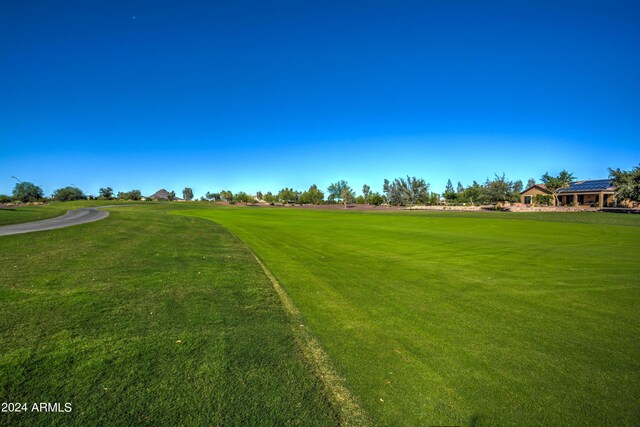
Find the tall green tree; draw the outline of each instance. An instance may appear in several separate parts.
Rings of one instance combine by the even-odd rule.
[[[567,188],[576,180],[573,174],[563,169],[558,176],[552,176],[546,173],[541,177],[541,181],[545,186],[552,194],[554,198],[554,205],[558,206],[558,197],[559,193],[562,189]]]
[[[349,188],[348,182],[344,180],[341,180],[334,183],[330,184],[327,190],[330,199],[335,201],[344,202],[346,206],[347,201],[345,203],[343,199],[343,193],[346,194],[353,191],[350,186]],[[346,189],[348,193],[344,193]]]
[[[187,187],[185,188],[182,190],[183,198],[185,201],[191,201],[193,198],[194,197],[192,188]]]
[[[263,200],[268,203],[271,204],[277,201],[277,199],[271,192],[267,192],[263,197]]]
[[[13,199],[24,203],[31,202],[35,202],[44,199],[44,193],[42,188],[30,182],[21,182],[16,184],[13,190]]]
[[[313,204],[318,205],[324,203],[324,193],[313,183],[308,190],[299,195],[299,202],[302,204]]]
[[[434,206],[439,205],[440,203],[440,194],[433,192],[431,192],[429,197],[429,201],[428,204]]]
[[[526,185],[526,189],[533,187],[535,184],[536,186],[536,182],[535,178],[529,178]]]
[[[298,203],[298,198],[299,200],[300,193],[290,188],[284,187],[286,188],[281,189],[276,198],[282,203],[288,203],[293,204]]]
[[[447,202],[448,203],[452,203],[456,202],[457,194],[454,190],[452,183],[450,179],[448,179],[443,196]]]
[[[493,204],[516,201],[514,194],[514,183],[506,178],[504,173],[501,177],[495,174],[495,178],[492,180],[487,179],[484,189],[484,194],[486,202]]]
[[[460,181],[458,181],[457,186],[456,193],[459,195],[463,193],[464,192],[464,188]]]
[[[519,195],[523,190],[523,182],[520,180],[513,182],[513,192],[517,199],[518,198],[519,200]]]
[[[78,187],[68,186],[55,190],[52,196],[52,200],[63,202],[67,201],[80,200],[87,199],[83,192]]]
[[[365,203],[369,204],[369,196],[371,192],[370,186],[369,186],[366,184],[364,184],[362,190],[363,195],[364,197]]]
[[[387,201],[389,205],[397,206],[402,205],[403,201],[401,191],[397,182],[397,178],[392,184],[388,179],[384,179],[383,188],[383,192]]]
[[[220,193],[221,200],[228,202],[232,202],[233,200],[233,194],[231,191],[227,190],[222,190]]]
[[[409,206],[417,204],[427,204],[429,199],[429,184],[425,182],[425,180],[421,178],[407,176],[407,185],[405,190],[403,184],[403,187],[405,194],[405,198]]]
[[[482,203],[483,193],[483,188],[478,182],[474,180],[472,184],[466,188],[463,194],[464,200],[472,205]]]
[[[355,198],[355,192],[349,187],[347,187],[342,190],[340,197],[344,205],[346,209],[347,205],[348,204],[354,202]]]
[[[175,191],[173,191],[173,190],[169,192],[167,196],[168,201],[174,201],[176,200],[176,196]]]
[[[412,206],[416,204],[427,204],[429,201],[429,185],[424,179],[420,178],[407,176],[406,179],[401,177],[397,178],[392,182],[386,179],[384,181],[383,189],[389,204],[391,205]]]
[[[640,165],[639,165],[629,171],[625,171],[620,169],[615,169],[609,168],[609,178],[612,179],[616,194],[617,200],[630,200],[636,202],[640,202]]]
[[[112,200],[114,195],[113,193],[113,189],[110,187],[99,188],[99,198],[105,200]]]

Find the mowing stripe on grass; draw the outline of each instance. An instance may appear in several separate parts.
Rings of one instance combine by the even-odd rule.
[[[366,425],[370,424],[365,413],[349,389],[344,385],[345,381],[332,366],[328,356],[319,343],[302,323],[303,317],[276,278],[256,254],[247,247],[271,282],[285,309],[291,317],[292,323],[292,330],[295,338],[302,350],[305,358],[315,374],[319,377],[327,390],[330,401],[339,412],[341,425],[350,426]]]
[[[319,342],[304,325],[302,315],[284,289],[273,274],[257,255],[236,234],[225,228],[228,232],[236,238],[254,258],[271,283],[291,321],[291,328],[295,340],[302,353],[307,364],[311,369],[314,375],[320,380],[326,391],[330,403],[338,413],[340,426],[357,426],[370,425],[371,423],[365,412],[350,390],[345,385],[345,379],[339,375],[332,365],[329,357],[323,349]]]

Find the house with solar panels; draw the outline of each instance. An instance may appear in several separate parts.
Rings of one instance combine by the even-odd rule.
[[[561,206],[584,205],[595,206],[599,207],[608,206],[610,201],[613,201],[615,196],[615,190],[613,186],[612,180],[606,179],[597,180],[579,181],[574,183],[569,187],[559,191],[558,201]]]
[[[595,180],[576,181],[570,187],[560,190],[558,196],[558,206],[583,206],[600,207],[609,206],[615,203],[615,190],[611,179],[601,179]],[[543,184],[537,184],[521,192],[521,202],[526,205],[532,205],[535,195],[540,194],[552,195],[552,193]]]

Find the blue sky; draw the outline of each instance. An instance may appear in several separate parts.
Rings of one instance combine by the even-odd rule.
[[[285,186],[302,190],[315,183],[322,188],[339,179],[346,179],[359,192],[365,182],[380,191],[383,179],[409,175],[422,177],[439,193],[449,178],[467,185],[504,172],[509,178],[526,180],[566,168],[580,179],[607,177],[607,167],[629,169],[640,163],[640,5],[637,1],[396,1],[241,1],[237,2],[120,1],[3,2],[0,8],[0,193],[10,194],[18,178],[41,185],[47,194],[71,183],[94,195],[104,185],[119,191],[138,189],[147,195],[162,187],[178,192],[190,185],[198,197],[208,191],[276,191]]]

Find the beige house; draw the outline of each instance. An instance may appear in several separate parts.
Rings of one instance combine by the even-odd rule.
[[[583,206],[600,207],[609,206],[615,203],[615,190],[610,179],[603,179],[599,180],[595,180],[577,181],[570,186],[559,191],[558,196],[558,206]],[[537,184],[521,192],[521,202],[526,205],[530,205],[534,203],[535,196],[538,194],[553,195],[543,184]]]
[[[535,195],[548,195],[552,197],[552,193],[548,190],[544,184],[536,184],[526,189],[520,193],[521,199],[521,203],[528,205],[533,205],[535,200]]]

